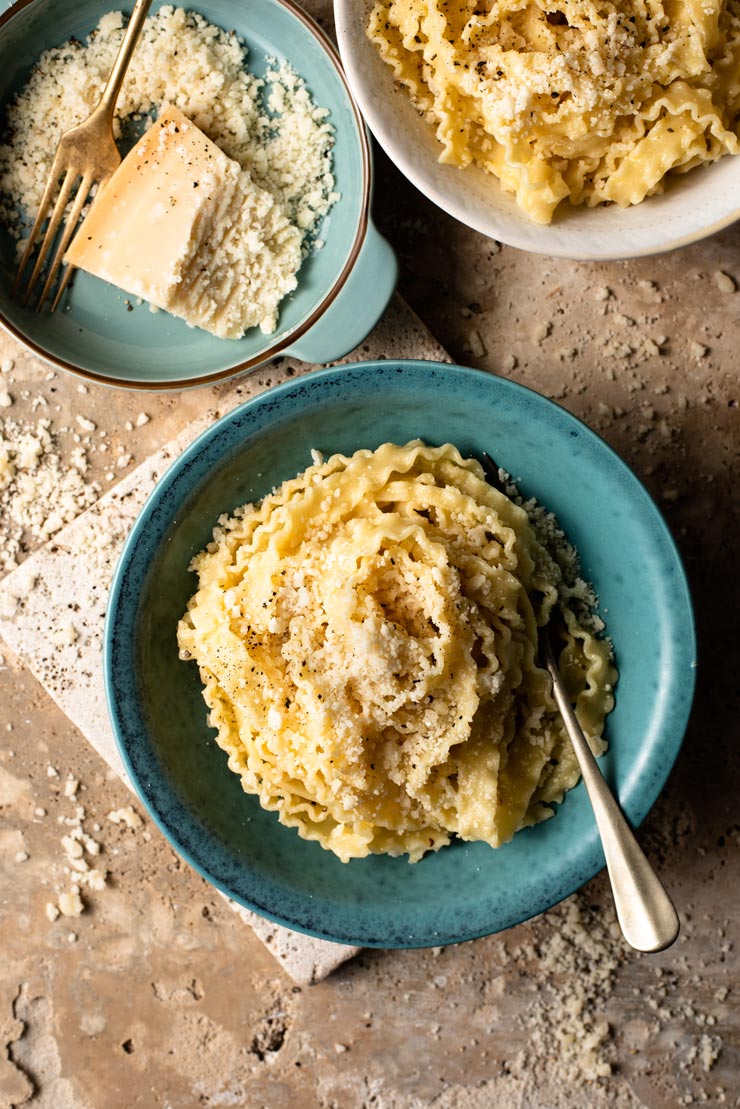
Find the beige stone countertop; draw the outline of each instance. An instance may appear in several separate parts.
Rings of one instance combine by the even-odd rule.
[[[297,987],[216,893],[180,860],[148,820],[135,830],[106,816],[131,802],[128,792],[10,653],[4,652],[0,682],[0,1106],[69,1109],[244,1106],[252,1109],[547,1109],[612,1106],[740,1105],[740,984],[737,950],[740,930],[740,789],[738,644],[740,553],[740,224],[705,242],[663,257],[621,263],[581,264],[528,255],[482,238],[429,205],[378,153],[375,213],[401,259],[401,293],[455,360],[523,383],[555,399],[602,434],[644,481],[666,515],[689,571],[698,619],[700,669],[694,713],[678,764],[640,836],[681,910],[683,933],[673,949],[651,957],[629,952],[615,929],[607,887],[601,876],[563,906],[506,933],[447,949],[362,953],[316,986]],[[25,424],[48,418],[65,469],[72,456],[77,415],[96,424],[85,482],[107,488],[214,403],[214,389],[158,395],[109,391],[54,372],[3,335],[0,339],[0,393],[12,401],[0,418]],[[60,818],[73,810],[64,785],[71,774],[101,843],[110,881],[80,917],[48,921],[44,907],[64,879]],[[18,560],[42,541],[25,534]],[[0,505],[5,541],[9,534],[8,505]]]

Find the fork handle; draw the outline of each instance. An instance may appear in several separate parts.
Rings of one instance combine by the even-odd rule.
[[[601,838],[618,918],[624,937],[631,946],[642,952],[657,952],[671,945],[678,936],[679,921],[674,905],[636,839],[619,806],[601,773],[574,712],[557,667],[547,635],[543,637],[543,657],[552,681],[554,696],[579,763]]]
[[[123,81],[153,0],[137,0],[131,16],[120,48],[107,83],[96,111],[107,114],[111,122],[113,117]]]

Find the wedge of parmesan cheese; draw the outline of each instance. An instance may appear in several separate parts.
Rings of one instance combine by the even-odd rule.
[[[237,338],[256,325],[266,334],[276,330],[279,303],[297,284],[296,275],[301,262],[301,233],[284,216],[269,193],[255,184],[248,172],[241,169],[176,108],[168,107],[128,154],[95,201],[66,253],[66,261],[218,337]]]

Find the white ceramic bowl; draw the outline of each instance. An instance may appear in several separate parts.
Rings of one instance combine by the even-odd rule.
[[[472,166],[464,170],[438,162],[441,148],[431,127],[418,115],[404,89],[395,85],[392,73],[364,32],[373,0],[333,0],[339,46],[349,84],[372,133],[397,167],[422,193],[448,213],[491,238],[531,252],[581,260],[603,260],[652,255],[681,247],[714,233],[740,218],[740,157],[728,156],[713,164],[674,178],[665,192],[627,210],[612,206],[591,209],[562,206],[551,226],[533,224],[493,177]]]

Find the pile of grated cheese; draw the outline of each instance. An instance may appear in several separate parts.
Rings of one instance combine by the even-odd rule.
[[[27,420],[7,417],[0,420],[0,573],[14,569],[24,552],[24,536],[30,536],[37,540],[46,541],[97,500],[100,492],[99,484],[85,481],[83,475],[85,466],[79,452],[75,452],[76,465],[64,466],[49,418]]]
[[[119,97],[115,127],[117,139],[123,135],[121,120],[139,120],[168,103],[177,107],[274,197],[285,216],[302,232],[306,251],[312,234],[337,198],[332,169],[333,128],[327,120],[328,110],[315,105],[302,79],[285,63],[274,62],[263,80],[246,71],[247,50],[236,34],[209,24],[201,15],[166,5],[147,20]],[[125,21],[121,11],[105,15],[85,43],[73,40],[44,52],[14,103],[8,108],[4,142],[0,147],[0,220],[21,240],[25,216],[37,211],[58,139],[64,131],[85,119],[97,104],[121,44]]]
[[[108,868],[101,864],[100,858],[105,849],[99,838],[103,827],[95,821],[88,832],[84,827],[89,817],[86,807],[79,801],[78,790],[85,787],[69,772],[59,796],[70,801],[73,809],[72,816],[58,815],[57,820],[64,830],[60,840],[64,855],[63,873],[66,889],[57,889],[54,899],[45,904],[45,916],[52,925],[60,918],[73,918],[81,916],[88,907],[88,894],[101,892],[108,887],[110,876]],[[135,831],[141,827],[142,819],[131,805],[107,813],[107,819],[111,824]],[[46,775],[53,780],[60,778],[58,768],[49,764]],[[47,816],[47,809],[37,806],[34,815],[38,820]],[[76,942],[77,934],[71,931],[67,937],[70,942]],[[18,862],[27,861],[28,855],[24,852],[24,859],[16,858]],[[148,839],[149,835],[146,831],[143,838]]]

